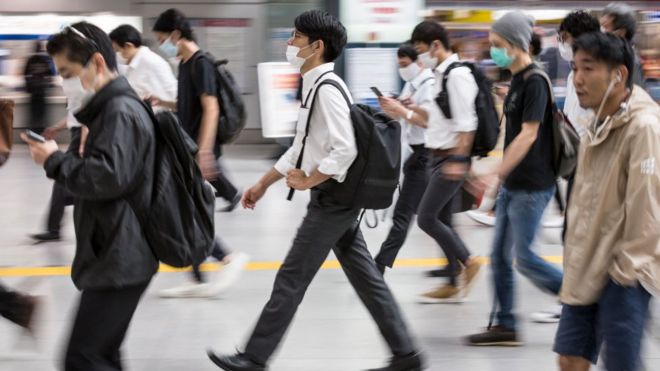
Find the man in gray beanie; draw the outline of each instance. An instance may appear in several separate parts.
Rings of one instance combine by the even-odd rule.
[[[486,332],[470,336],[466,340],[469,345],[489,345],[510,346],[521,345],[516,328],[516,319],[514,315],[514,277],[512,261],[515,257],[517,270],[539,288],[551,294],[558,295],[562,280],[562,272],[535,254],[531,249],[546,206],[555,193],[555,173],[553,163],[552,107],[550,97],[550,87],[530,57],[528,49],[532,36],[533,21],[523,13],[513,12],[505,15],[493,25],[489,38],[491,45],[491,57],[499,67],[509,69],[513,76],[510,89],[504,104],[506,119],[505,149],[503,160],[496,172],[485,177],[482,182],[487,190],[500,190],[497,198],[495,235],[491,259],[497,307],[495,326],[489,326]],[[495,194],[489,196],[495,198]]]

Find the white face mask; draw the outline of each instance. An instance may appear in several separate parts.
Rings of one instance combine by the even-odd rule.
[[[407,82],[411,81],[420,74],[422,70],[421,68],[418,64],[414,62],[404,68],[400,68],[399,70],[399,74],[403,80]]]
[[[424,68],[434,69],[438,64],[438,60],[437,57],[431,57],[431,55],[430,51],[425,52],[419,55],[418,56],[419,59],[424,66]]]
[[[559,45],[559,51],[560,55],[564,60],[568,62],[572,62],[574,58],[573,53],[572,47],[570,44],[563,42],[562,41]]]
[[[303,66],[307,59],[313,56],[315,54],[312,54],[306,58],[298,57],[299,52],[311,46],[311,44],[303,48],[301,48],[291,45],[287,45],[286,54],[286,58],[289,63],[295,67],[299,69]]]
[[[165,55],[165,56],[169,58],[173,58],[177,56],[178,52],[177,44],[176,46],[172,41],[171,34],[170,37],[159,46],[159,48]]]

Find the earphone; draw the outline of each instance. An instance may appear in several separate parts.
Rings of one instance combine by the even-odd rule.
[[[619,70],[617,73],[616,81],[619,82],[623,81],[622,80],[622,74]]]

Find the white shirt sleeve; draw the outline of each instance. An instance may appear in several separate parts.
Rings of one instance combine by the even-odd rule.
[[[286,176],[289,171],[295,168],[297,156],[300,152],[300,147],[296,141],[294,141],[293,145],[281,156],[274,166],[275,170],[282,175]]]
[[[455,127],[454,132],[471,132],[477,130],[478,120],[476,112],[475,102],[478,92],[478,87],[472,74],[467,67],[460,67],[451,71],[447,82],[447,87],[452,118]]]
[[[167,62],[158,55],[153,55],[154,63],[154,72],[153,70],[154,85],[158,86],[158,91],[150,92],[157,96],[164,101],[172,102],[176,101],[178,87],[178,83],[170,66]]]
[[[315,106],[315,110],[312,114],[317,115],[318,119],[326,124],[329,136],[328,141],[329,149],[329,155],[322,160],[317,170],[324,174],[333,176],[337,180],[341,182],[345,177],[345,175],[358,154],[355,136],[351,120],[349,107],[343,95],[336,87],[325,85],[320,87],[317,98],[319,101]]]

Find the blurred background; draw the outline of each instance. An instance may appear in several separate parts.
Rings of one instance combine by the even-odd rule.
[[[487,35],[491,23],[509,10],[522,9],[535,17],[542,48],[537,60],[544,65],[553,80],[559,103],[563,103],[565,81],[570,66],[558,55],[556,30],[563,17],[572,10],[583,7],[597,15],[610,1],[542,1],[538,0],[508,1],[380,0],[224,0],[200,2],[175,0],[24,0],[0,2],[0,97],[16,101],[15,134],[26,127],[39,131],[64,116],[65,102],[59,80],[43,48],[50,34],[57,32],[67,25],[80,20],[92,22],[108,32],[121,24],[130,24],[142,31],[147,45],[158,51],[151,28],[156,17],[166,8],[177,7],[194,20],[195,32],[201,46],[219,58],[229,60],[229,67],[242,89],[248,109],[248,125],[237,142],[241,144],[285,143],[293,134],[298,104],[296,97],[299,75],[284,62],[285,44],[290,34],[295,16],[308,9],[321,8],[338,15],[349,31],[349,45],[338,62],[338,72],[343,76],[356,99],[374,105],[376,101],[368,87],[377,85],[381,91],[397,94],[403,84],[396,71],[396,47],[408,39],[415,24],[425,19],[440,21],[450,30],[454,49],[464,58],[478,62],[494,81],[508,79],[489,59]],[[660,3],[656,1],[627,1],[636,9],[638,28],[635,42],[642,61],[648,89],[656,100],[660,99]],[[26,83],[24,76],[32,56],[32,76],[41,76]],[[177,62],[172,60],[174,71]]]

